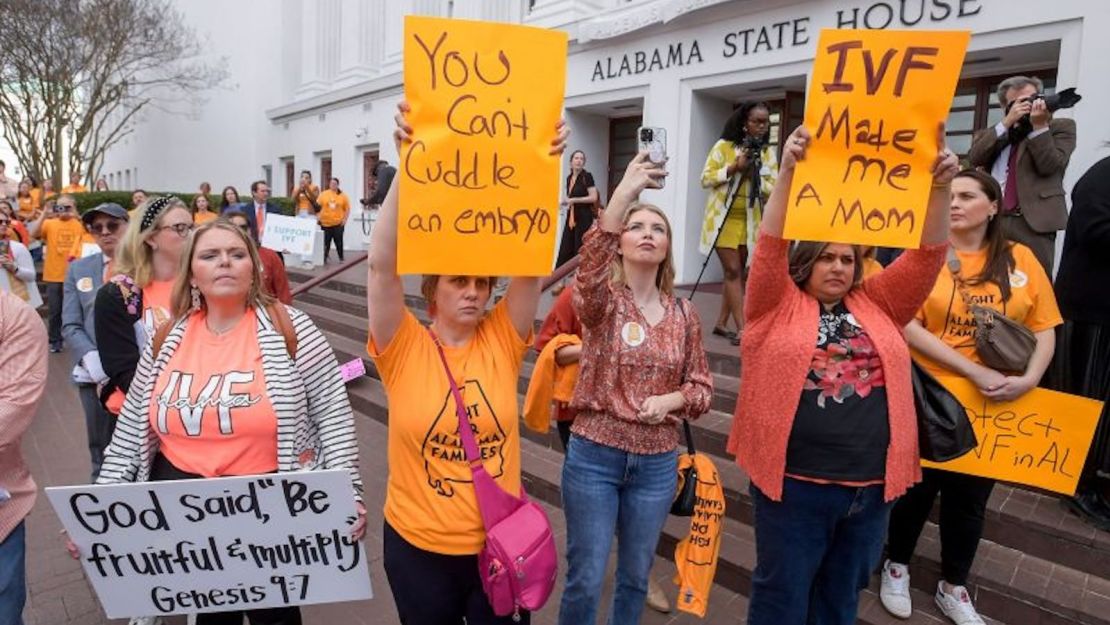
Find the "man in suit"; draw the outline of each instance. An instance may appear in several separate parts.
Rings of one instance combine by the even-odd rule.
[[[276,204],[269,201],[270,193],[269,185],[264,180],[257,180],[250,185],[252,200],[236,208],[247,215],[252,231],[260,240],[264,227],[266,215],[273,213],[282,213],[281,208]],[[228,209],[233,208],[229,205]]]
[[[1066,227],[1068,216],[1062,180],[1071,155],[1076,145],[1076,124],[1072,119],[1054,119],[1043,98],[1043,85],[1040,79],[1015,75],[1003,81],[999,86],[997,94],[1005,116],[996,126],[979,131],[974,137],[969,156],[972,166],[989,171],[1003,188],[1003,198],[999,214],[1008,238],[1030,247],[1049,275],[1053,273],[1056,233]]]
[[[94,238],[102,252],[71,262],[67,270],[63,286],[62,332],[74,358],[73,380],[76,384],[85,414],[93,482],[98,475],[104,452],[112,437],[115,421],[99,400],[98,385],[108,379],[101,365],[95,339],[93,308],[97,291],[113,273],[112,266],[118,245],[124,235],[130,215],[121,205],[106,202],[86,212],[81,218],[86,229]]]

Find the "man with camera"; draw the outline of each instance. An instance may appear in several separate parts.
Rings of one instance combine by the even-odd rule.
[[[996,126],[976,132],[969,154],[970,165],[989,171],[1002,187],[1003,197],[999,207],[999,218],[1003,220],[1006,237],[1030,247],[1050,277],[1053,273],[1056,233],[1066,227],[1068,215],[1062,179],[1076,143],[1076,126],[1073,119],[1053,119],[1053,111],[1074,105],[1078,98],[1071,89],[1056,96],[1044,96],[1042,80],[1034,77],[1015,76],[1002,81],[997,92],[1005,117]]]
[[[84,225],[78,218],[76,201],[72,195],[62,194],[57,199],[52,210],[43,212],[38,219],[27,226],[30,236],[41,240],[45,246],[43,272],[48,310],[48,334],[51,354],[61,352],[63,348],[62,321],[62,312],[65,276],[70,262],[70,252],[85,233]]]

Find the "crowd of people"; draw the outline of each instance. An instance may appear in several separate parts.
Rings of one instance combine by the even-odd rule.
[[[716,253],[724,272],[724,296],[710,332],[739,346],[743,369],[728,448],[749,477],[756,545],[748,623],[782,625],[855,623],[860,592],[878,570],[881,604],[897,618],[913,614],[909,564],[934,501],[940,496],[941,577],[934,600],[956,625],[982,625],[967,587],[994,480],[922,466],[910,370],[965,378],[990,400],[1013,401],[1040,385],[1104,400],[1110,397],[1110,299],[1094,284],[1110,265],[1110,157],[1099,162],[1074,186],[1070,218],[1061,181],[1075,143],[1075,124],[1046,110],[1038,80],[1017,75],[998,88],[1003,120],[975,135],[966,168],[947,146],[940,126],[920,248],[898,254],[846,244],[784,239],[791,181],[813,138],[802,126],[771,147],[769,105],[754,101],[737,107],[708,156],[700,179],[708,194],[700,236],[702,253]],[[559,263],[580,259],[537,337],[533,331],[541,296],[540,278],[426,274],[420,284],[430,324],[409,309],[397,265],[398,193],[389,173],[373,191],[380,210],[371,240],[367,275],[368,347],[389,399],[388,476],[382,522],[384,567],[401,623],[528,623],[526,608],[498,614],[486,593],[478,561],[489,531],[468,461],[425,455],[426,440],[459,440],[464,421],[480,444],[483,470],[508,494],[522,493],[519,381],[526,352],[552,345],[553,367],[575,372],[554,413],[565,456],[561,477],[567,570],[558,619],[562,625],[593,623],[602,609],[612,624],[638,623],[645,605],[667,609],[650,580],[654,554],[678,487],[681,425],[708,412],[713,392],[698,310],[676,290],[669,211],[639,199],[646,190],[661,188],[667,166],[640,152],[603,205],[582,150],[569,155]],[[0,167],[0,497],[0,617],[18,619],[23,603],[24,526],[36,490],[17,451],[46,379],[44,352],[68,350],[86,423],[91,483],[108,484],[339,468],[349,471],[357,515],[350,532],[360,538],[366,528],[353,413],[331,347],[309,316],[293,308],[282,256],[258,243],[267,217],[279,211],[264,180],[253,182],[246,202],[228,185],[215,201],[206,182],[191,203],[134,190],[130,208],[107,202],[77,214],[80,174],[58,193],[30,178],[13,185]],[[1110,424],[1104,413],[1075,496],[1066,503],[1100,529],[1110,531]],[[305,170],[292,196],[297,214],[315,217],[340,260],[350,201],[333,176],[322,190]],[[979,351],[973,332],[975,309],[985,307],[1026,329],[1033,345],[1022,361],[1003,368]],[[184,379],[202,376],[214,389],[232,377],[247,400],[230,409],[231,429]],[[198,615],[197,623],[301,623],[298,607]],[[418,134],[401,103],[393,135],[399,152]],[[617,555],[613,598],[602,608],[601,590],[614,537]],[[466,406],[467,421],[437,418],[454,392]],[[551,130],[551,155],[564,155],[569,133],[561,123]],[[46,295],[46,325],[36,320],[38,261]],[[1066,229],[1063,252],[1053,284],[1057,232]],[[203,415],[195,429],[180,417],[196,407]]]

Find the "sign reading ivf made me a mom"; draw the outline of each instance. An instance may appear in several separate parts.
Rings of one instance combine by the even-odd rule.
[[[46,488],[46,494],[81,555],[82,566],[109,618],[227,611],[367,599],[372,595],[363,545],[350,537],[350,524],[357,517],[348,471],[332,470],[257,476],[112,485]]]
[[[967,31],[887,31],[826,29],[821,32],[808,94],[804,123],[812,136],[805,160],[798,164],[791,187],[785,233],[787,238],[909,248],[920,245],[932,179],[931,168],[937,153],[937,127],[947,117],[970,35]]]
[[[414,131],[412,143],[402,146],[400,170],[400,209],[398,229],[398,272],[403,273],[540,276],[550,273],[554,251],[559,199],[559,157],[548,155],[563,105],[568,37],[565,33],[497,23],[405,16],[403,57],[405,97],[412,109],[407,118]]]

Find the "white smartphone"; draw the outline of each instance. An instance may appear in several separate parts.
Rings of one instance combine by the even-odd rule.
[[[655,163],[663,163],[667,160],[666,135],[666,129],[659,127],[648,127],[644,126],[637,129],[639,151],[647,151],[649,154],[649,159]],[[665,178],[659,178],[661,189],[665,183]]]

